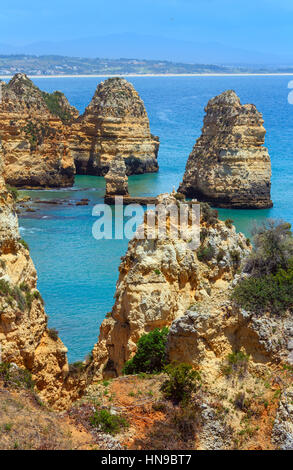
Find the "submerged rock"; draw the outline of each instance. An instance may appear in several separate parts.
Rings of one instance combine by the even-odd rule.
[[[51,94],[43,92],[24,74],[17,73],[8,84],[2,84],[2,99],[0,105],[0,137],[3,149],[4,171],[5,181],[13,186],[26,187],[64,187],[73,185],[75,170],[75,165],[68,144],[68,123],[79,114],[68,102],[64,95],[60,91]]]
[[[229,90],[208,101],[201,136],[197,141],[188,159],[183,180],[179,187],[179,191],[189,197],[195,197],[199,200],[208,202],[218,207],[245,208],[267,208],[273,206],[270,197],[271,179],[271,165],[268,150],[263,146],[265,134],[262,115],[253,104],[241,105],[240,100],[234,91]]]
[[[159,146],[159,139],[150,133],[149,120],[143,102],[132,85],[123,78],[111,78],[99,84],[92,100],[86,109],[83,115],[78,118],[72,128],[71,147],[74,157],[78,174],[105,175],[108,171],[111,160],[119,155],[124,158],[128,175],[158,171],[157,155]]]

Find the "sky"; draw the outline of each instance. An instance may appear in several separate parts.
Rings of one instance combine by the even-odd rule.
[[[43,3],[38,0],[15,0],[11,2],[2,2],[0,13],[0,43],[18,46],[41,41],[56,41],[127,32],[143,34],[152,34],[169,38],[208,43],[216,42],[236,47],[286,55],[292,54],[293,38],[293,0],[139,0],[51,0]]]

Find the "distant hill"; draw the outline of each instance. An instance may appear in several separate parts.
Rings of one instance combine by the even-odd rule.
[[[131,59],[111,59],[70,57],[53,55],[45,55],[41,56],[31,55],[16,54],[14,55],[0,55],[0,76],[11,76],[18,72],[26,73],[28,75],[103,75],[107,76],[112,75],[145,74],[185,74],[218,73],[230,73],[281,72],[293,72],[293,68],[279,68],[244,66],[230,66],[207,64],[192,64],[166,61]]]
[[[50,41],[37,42],[22,46],[0,44],[0,54],[56,55],[93,58],[100,57],[106,57],[110,59],[129,58],[136,58],[146,60],[151,60],[198,64],[235,65],[245,64],[250,66],[283,64],[284,65],[293,64],[293,57],[276,56],[272,53],[265,53],[254,50],[244,50],[228,45],[217,43],[204,43],[180,40],[154,35],[143,35],[132,33],[124,33],[54,42]]]

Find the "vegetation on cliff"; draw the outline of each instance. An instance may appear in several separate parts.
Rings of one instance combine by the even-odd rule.
[[[244,271],[249,273],[249,277],[242,279],[235,288],[232,297],[240,306],[256,314],[261,313],[270,312],[274,314],[281,314],[288,310],[292,312],[293,306],[293,238],[290,224],[269,220],[254,230],[254,248],[246,263]]]

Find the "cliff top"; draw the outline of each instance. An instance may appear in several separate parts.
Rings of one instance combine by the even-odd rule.
[[[129,83],[126,79],[118,77],[110,78],[99,84],[91,102],[86,109],[85,115],[90,114],[105,116],[122,117],[126,116],[137,117],[143,117],[147,119],[147,116],[143,102],[131,83]]]
[[[2,107],[9,112],[20,112],[24,111],[34,113],[43,113],[45,119],[48,112],[66,122],[77,116],[78,112],[75,108],[71,106],[63,93],[59,91],[48,93],[41,91],[24,73],[16,73],[7,85],[5,82],[2,86]]]

